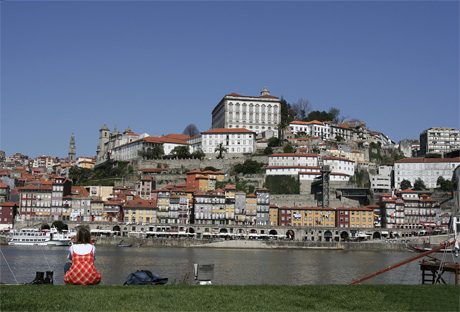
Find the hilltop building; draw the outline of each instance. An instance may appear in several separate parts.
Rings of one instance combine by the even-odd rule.
[[[438,153],[443,155],[452,151],[456,150],[460,150],[460,131],[453,128],[449,128],[433,127],[423,131],[420,135],[420,149],[421,155],[425,155],[434,153]]]
[[[104,125],[99,131],[99,143],[97,147],[96,165],[103,162],[107,160],[108,154],[112,153],[112,150],[117,147],[134,141],[139,139],[142,137],[132,132],[129,126],[123,133],[118,133],[116,125],[113,132],[111,134],[108,127],[104,123]],[[143,137],[148,136],[148,134],[144,134]]]
[[[269,91],[264,87],[259,96],[244,96],[236,93],[232,93],[225,95],[212,111],[212,128],[243,128],[254,132],[258,135],[268,138],[272,136],[277,136],[277,126],[281,119],[280,115],[281,111],[279,98],[271,95]]]

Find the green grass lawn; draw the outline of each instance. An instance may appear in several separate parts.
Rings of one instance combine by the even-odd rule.
[[[266,285],[248,286],[209,286],[177,285],[155,286],[118,286],[102,285],[96,286],[5,285],[0,286],[1,300],[0,311],[194,311],[460,311],[460,287],[453,285],[342,285],[270,286]]]

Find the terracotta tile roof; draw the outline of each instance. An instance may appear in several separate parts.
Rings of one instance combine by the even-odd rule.
[[[203,173],[199,170],[194,170],[190,171],[186,173],[187,175],[192,174],[199,174]]]
[[[360,207],[362,208],[352,207],[337,207],[336,210],[346,210],[363,211],[373,211],[373,209],[372,208]]]
[[[434,163],[453,162],[460,162],[460,157],[455,157],[457,158],[407,158],[396,161],[395,163]]]
[[[259,191],[269,191],[269,189],[262,187],[260,188],[256,188],[255,192],[256,190],[256,192]]]
[[[140,207],[145,208],[156,208],[157,206],[157,200],[145,200],[138,197],[136,199],[129,201],[125,204],[125,207],[128,208]]]
[[[337,157],[323,157],[323,160],[337,160],[350,162],[354,162],[354,161],[349,159]]]
[[[310,125],[314,124],[318,125],[322,125],[328,122],[322,122],[315,120],[313,121],[306,122],[302,121],[293,121],[289,123],[291,124],[306,125]]]
[[[162,138],[175,139],[180,140],[184,140],[184,141],[190,138],[188,135],[180,134],[170,134],[160,137]]]
[[[0,206],[3,207],[11,207],[18,206],[18,203],[16,202],[3,202],[5,203],[1,203]]]

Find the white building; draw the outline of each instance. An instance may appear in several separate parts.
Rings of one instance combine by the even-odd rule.
[[[387,193],[391,192],[392,188],[392,180],[393,166],[387,166],[383,165],[378,167],[378,174],[370,174],[370,176],[371,188],[374,193]]]
[[[216,149],[220,148],[220,144],[226,151],[222,154],[235,154],[254,153],[256,149],[256,133],[252,131],[242,128],[216,128],[201,133],[201,143],[203,152],[208,155],[218,153]]]
[[[322,157],[317,154],[287,153],[283,153],[279,154],[274,154],[269,156],[269,163],[266,169],[266,175],[298,175],[303,180],[313,180],[316,176],[320,175],[321,165],[328,165],[331,171],[331,180],[344,181],[348,181],[350,176],[354,176],[354,162],[348,159],[336,157]]]
[[[289,125],[292,134],[303,134],[307,136],[314,137],[318,137],[324,140],[336,139],[336,138],[340,137],[347,141],[352,139],[353,135],[352,129],[346,126],[334,124],[329,121],[325,122],[315,121],[306,122],[302,121],[292,121]]]
[[[124,144],[116,147],[111,150],[111,160],[118,160],[127,161],[140,158],[143,151],[144,153],[158,145],[162,147],[165,155],[169,155],[174,148],[178,146],[190,146],[182,137],[182,135],[173,135],[169,135],[161,137],[154,137],[148,136],[135,141]]]
[[[453,128],[449,128],[433,127],[423,131],[420,135],[420,149],[421,155],[424,155],[432,153],[437,153],[444,154],[450,152],[454,150],[460,150],[460,131]]]
[[[265,86],[260,96],[245,96],[234,93],[225,95],[212,111],[212,128],[244,128],[254,132],[258,135],[271,130],[276,137],[277,135],[277,126],[281,119],[280,113],[281,111],[279,98],[271,95]]]
[[[394,173],[395,177],[395,188],[399,189],[402,181],[406,180],[410,181],[413,186],[415,181],[420,178],[424,183],[426,187],[431,189],[437,187],[437,179],[441,176],[447,180],[451,180],[455,169],[460,163],[460,157],[455,158],[408,158],[400,160],[395,163]]]
[[[387,136],[380,132],[374,131],[372,131],[371,134],[371,142],[378,144],[380,143],[382,147],[392,147],[395,145],[393,141]]]
[[[192,153],[203,150],[202,149],[202,138],[201,134],[189,138],[185,140],[189,145],[189,149],[190,153]]]

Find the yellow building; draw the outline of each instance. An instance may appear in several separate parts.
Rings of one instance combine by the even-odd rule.
[[[138,198],[126,203],[124,210],[124,222],[147,223],[157,223],[157,201],[153,200],[145,200]]]
[[[223,181],[225,178],[225,174],[222,172],[218,171],[216,172],[208,170],[209,171],[205,171],[201,172],[202,175],[208,177],[209,179],[213,179],[219,181]]]
[[[156,218],[158,223],[169,223],[169,217],[170,195],[170,191],[168,188],[164,188],[158,191],[157,203],[157,207],[158,207]]]
[[[235,224],[234,219],[235,221],[235,200],[236,186],[234,185],[226,185],[225,188],[225,202],[226,202],[225,206],[226,224],[230,225]]]
[[[95,199],[97,200],[92,200],[90,205],[91,207],[92,221],[96,222],[100,222],[104,221],[103,216],[104,205],[104,201],[99,199]]]
[[[245,211],[246,215],[246,220],[249,225],[254,225],[256,224],[257,210],[257,196],[253,194],[250,194],[246,196],[246,207]]]
[[[335,227],[335,209],[328,207],[324,208],[320,207],[291,207],[291,220],[292,226],[307,227]]]
[[[269,225],[276,226],[278,226],[278,206],[271,204],[269,210]]]
[[[352,208],[344,207],[336,208],[337,216],[336,227],[362,228],[374,228],[374,213],[372,208],[368,208],[364,207],[362,208],[350,207]]]
[[[355,162],[355,168],[359,162],[363,162],[365,158],[364,157],[364,153],[359,151],[352,151],[348,152],[343,150],[340,150],[336,148],[332,148],[327,150],[331,156],[336,157],[341,157],[346,158]]]

